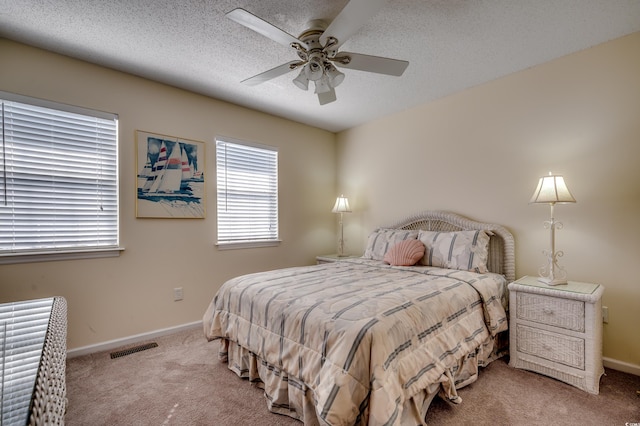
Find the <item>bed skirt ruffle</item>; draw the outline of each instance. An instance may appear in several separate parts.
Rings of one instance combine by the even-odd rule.
[[[296,378],[290,376],[279,367],[266,362],[255,354],[227,339],[220,339],[219,360],[228,363],[228,368],[264,391],[268,409],[272,412],[288,416],[300,420],[306,425],[329,425],[317,415],[315,396],[312,388]],[[449,366],[436,382],[414,395],[404,403],[401,415],[396,424],[419,424],[426,425],[425,418],[428,408],[436,395],[455,404],[462,402],[456,390],[477,381],[479,367],[483,367],[506,353],[505,336],[504,332],[487,340],[473,352],[459,359],[455,365]],[[376,424],[375,419],[368,419],[368,410],[364,410],[365,415],[360,418],[356,425]]]

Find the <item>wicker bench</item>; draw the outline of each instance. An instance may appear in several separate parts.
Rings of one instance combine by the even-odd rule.
[[[3,398],[2,403],[2,424],[31,425],[63,425],[67,405],[65,376],[66,366],[67,305],[65,299],[61,297],[10,303],[0,305],[0,322],[3,326],[2,377]]]

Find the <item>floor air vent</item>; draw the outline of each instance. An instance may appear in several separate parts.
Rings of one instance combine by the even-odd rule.
[[[154,342],[149,343],[137,346],[122,350],[113,352],[110,355],[111,359],[113,359],[128,355],[134,353],[153,348],[158,346],[158,344]]]

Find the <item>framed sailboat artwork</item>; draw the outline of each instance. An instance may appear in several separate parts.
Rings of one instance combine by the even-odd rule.
[[[186,139],[138,130],[136,136],[137,191],[136,208],[136,218],[205,218],[205,143]]]

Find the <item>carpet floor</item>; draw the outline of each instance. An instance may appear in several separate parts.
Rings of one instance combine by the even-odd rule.
[[[67,385],[68,407],[65,423],[70,426],[101,425],[260,425],[302,425],[297,420],[268,412],[262,390],[239,378],[217,359],[218,342],[207,342],[200,327],[152,340],[159,346],[111,359],[109,351],[72,358],[67,361]],[[559,381],[526,371],[510,368],[504,358],[482,370],[477,381],[459,391],[463,403],[455,406],[436,397],[425,419],[429,425],[611,425],[640,424],[640,398],[635,392],[640,389],[640,377],[608,369],[601,380],[599,395],[591,395]]]

